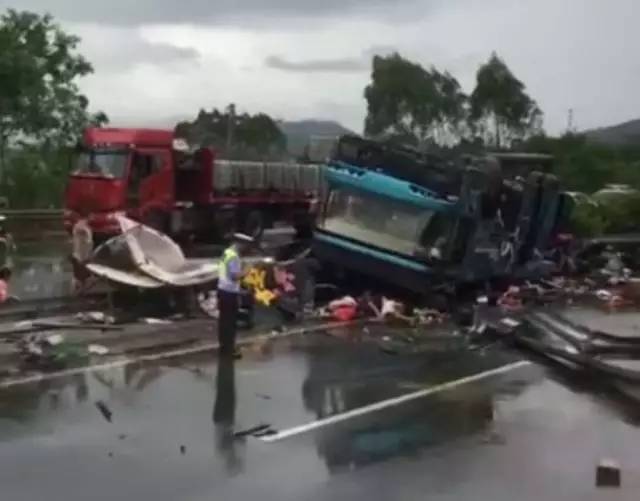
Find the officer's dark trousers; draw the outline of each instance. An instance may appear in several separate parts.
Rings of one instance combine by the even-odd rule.
[[[218,337],[221,355],[233,355],[235,348],[236,329],[239,303],[239,294],[222,290],[218,290],[218,307],[219,311],[218,324]]]

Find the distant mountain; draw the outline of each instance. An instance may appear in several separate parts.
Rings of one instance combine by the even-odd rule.
[[[278,123],[279,128],[287,136],[287,149],[290,154],[296,156],[300,156],[304,151],[305,146],[310,143],[310,138],[314,136],[338,136],[346,134],[353,134],[353,132],[335,121],[317,120],[309,119],[311,120],[293,121],[283,121]]]
[[[592,141],[612,145],[640,145],[640,119],[637,119],[612,126],[589,130],[584,132],[585,136]]]

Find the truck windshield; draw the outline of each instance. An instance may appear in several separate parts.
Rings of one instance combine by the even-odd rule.
[[[341,188],[330,191],[324,216],[318,225],[327,231],[397,253],[412,256],[421,255],[423,250],[435,245],[442,245],[441,240],[445,232],[440,214],[400,202]]]
[[[128,152],[122,150],[118,151],[110,150],[93,150],[81,152],[78,156],[76,167],[73,173],[75,175],[86,175],[107,178],[122,178],[126,170],[128,156]]]

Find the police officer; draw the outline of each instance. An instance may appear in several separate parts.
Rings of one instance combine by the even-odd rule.
[[[251,237],[243,234],[234,234],[232,244],[224,251],[219,269],[218,290],[218,336],[221,356],[228,357],[238,356],[235,350],[236,327],[241,293],[242,266],[241,258],[247,248],[253,241]]]

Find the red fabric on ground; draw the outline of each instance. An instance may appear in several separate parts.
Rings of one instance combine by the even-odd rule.
[[[357,306],[353,305],[351,306],[341,306],[334,309],[331,313],[334,318],[339,321],[347,321],[351,320],[356,317],[357,310]]]

